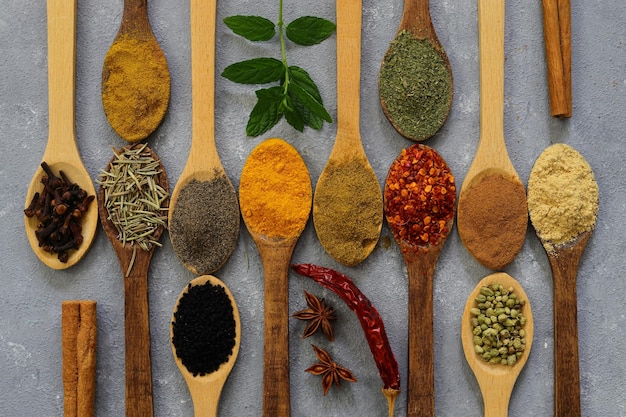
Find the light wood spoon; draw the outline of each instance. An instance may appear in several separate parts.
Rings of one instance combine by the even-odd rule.
[[[453,97],[453,78],[449,60],[447,55],[437,36],[431,19],[429,7],[429,0],[405,0],[403,13],[401,19],[395,38],[397,38],[404,32],[409,32],[413,38],[430,42],[434,51],[441,57],[447,69],[450,81],[450,85],[445,114],[439,125],[435,127],[428,133],[420,136],[416,136],[408,133],[401,127],[390,113],[384,96],[380,96],[381,104],[384,113],[388,120],[399,133],[406,138],[411,140],[420,141],[425,140],[431,137],[443,126],[451,108]],[[390,46],[385,55],[385,60],[391,59],[392,49]],[[423,74],[427,78],[429,74]],[[397,63],[394,65],[401,65],[401,63]]]
[[[233,317],[235,321],[235,343],[231,353],[227,361],[221,364],[217,370],[211,373],[200,376],[194,376],[183,363],[181,359],[176,353],[176,349],[173,343],[171,343],[172,350],[175,362],[186,382],[193,402],[195,417],[216,417],[218,414],[219,401],[223,387],[237,359],[240,347],[241,339],[241,330],[239,310],[232,294],[222,281],[215,277],[209,275],[205,275],[194,279],[190,282],[190,286],[204,285],[208,283],[214,286],[222,286],[230,299],[233,310]],[[174,309],[174,315],[178,308],[181,299],[189,290],[187,285],[179,296]],[[173,326],[170,326],[170,342],[172,341],[173,335]],[[175,319],[173,314],[171,323],[174,323]]]
[[[529,299],[520,284],[513,278],[505,273],[494,273],[481,280],[467,299],[462,319],[461,336],[465,357],[477,380],[482,393],[484,405],[484,417],[506,417],[511,394],[516,381],[530,354],[534,330],[533,317]],[[505,288],[512,287],[520,299],[526,300],[522,312],[526,319],[524,326],[526,345],[521,357],[512,365],[491,364],[485,361],[475,352],[474,347],[470,311],[475,305],[475,299],[482,287],[494,283],[499,283]]]
[[[360,76],[362,0],[338,0],[336,4],[337,36],[337,136],[328,161],[319,178],[316,187],[313,208],[313,215],[316,231],[321,244],[330,256],[347,266],[354,266],[368,257],[378,241],[382,225],[382,193],[376,176],[365,154],[360,135]],[[342,196],[332,192],[337,183],[347,181],[351,178],[362,178],[364,183],[348,195]],[[332,200],[343,199],[345,204],[349,209],[339,212],[333,210]],[[372,207],[381,207],[375,217],[367,210],[360,209],[361,206]]]
[[[153,33],[148,17],[147,0],[124,0],[122,20],[117,34],[105,57],[102,73],[102,93],[103,107],[107,118],[112,127],[119,136],[131,143],[143,140],[159,126],[167,110],[170,96],[170,76],[166,58]],[[123,108],[119,103],[124,103]]]
[[[214,121],[214,109],[215,93],[214,88],[215,66],[215,34],[216,0],[191,0],[190,10],[191,26],[191,64],[192,86],[192,139],[190,152],[185,166],[172,194],[169,215],[170,228],[169,233],[173,248],[178,258],[188,269],[197,274],[209,274],[217,270],[227,261],[235,247],[239,232],[239,208],[235,191],[220,161],[215,142]],[[219,178],[228,183],[230,198],[220,201],[214,198],[206,201],[198,201],[207,207],[217,207],[227,213],[228,221],[233,223],[231,236],[224,236],[224,241],[205,246],[205,251],[209,253],[219,246],[226,248],[211,265],[200,265],[180,249],[185,246],[182,242],[190,237],[184,232],[177,232],[171,225],[177,214],[177,204],[181,191],[192,182],[210,182]],[[199,200],[203,197],[197,196]]]
[[[290,260],[299,237],[305,227],[310,214],[312,195],[312,189],[307,168],[300,156],[292,146],[280,139],[269,139],[254,149],[243,167],[240,184],[240,202],[243,219],[260,253],[264,272],[264,348],[263,417],[288,417],[290,413],[289,358],[289,317],[288,276]],[[257,220],[265,218],[276,219],[274,224]],[[255,196],[265,194],[260,206]],[[269,169],[273,169],[273,175],[262,175]]]
[[[456,202],[454,195],[448,206],[447,220],[440,233],[440,237],[436,244],[415,244],[415,233],[400,238],[400,225],[393,220],[393,206],[412,204],[415,197],[409,194],[402,201],[394,202],[389,189],[397,182],[397,173],[410,173],[408,177],[416,177],[419,170],[426,167],[430,159],[420,159],[419,163],[406,167],[402,161],[402,152],[389,170],[394,170],[395,175],[388,175],[385,186],[385,213],[397,243],[404,258],[408,273],[409,293],[408,333],[409,347],[409,363],[407,389],[407,416],[435,416],[434,368],[433,299],[433,280],[435,268],[449,232],[453,225]],[[417,215],[399,219],[404,223],[418,223]],[[413,149],[435,151],[426,146],[417,144],[411,147],[409,153]],[[447,164],[441,159],[448,171]],[[438,210],[443,214],[444,208]],[[455,193],[452,188],[449,193]]]
[[[96,192],[92,181],[82,162],[76,143],[74,117],[75,85],[76,19],[76,0],[47,0],[48,28],[48,65],[49,129],[48,141],[42,160],[46,162],[54,172],[62,171],[91,196],[95,196]],[[30,244],[37,257],[49,267],[58,270],[68,268],[82,259],[89,249],[95,236],[98,220],[98,213],[93,203],[81,220],[83,241],[77,250],[70,251],[68,261],[64,263],[59,261],[57,255],[49,253],[41,249],[35,234],[39,222],[36,217],[25,217],[25,229]],[[34,195],[42,188],[41,181],[44,172],[40,165],[34,174],[26,195],[26,206],[30,203]]]
[[[504,138],[504,30],[505,0],[478,0],[478,11],[480,74],[480,138],[477,151],[461,187],[459,199],[457,223],[459,234],[468,251],[481,263],[491,269],[500,269],[513,260],[523,245],[525,238],[528,220],[525,189],[509,158]],[[505,225],[506,230],[497,229],[488,234],[481,230],[479,223],[482,219],[474,218],[470,209],[471,205],[481,207],[486,215],[506,219],[493,224]],[[516,198],[511,200],[504,193],[495,193],[486,201],[481,193],[486,187],[482,182],[495,179],[500,187],[506,187]],[[499,235],[504,235],[505,231],[509,233],[510,241],[504,243],[498,240]]]
[[[126,417],[153,417],[153,407],[150,346],[149,307],[148,298],[148,275],[150,262],[156,246],[154,244],[148,252],[135,246],[136,250],[131,245],[125,245],[118,238],[118,232],[114,224],[109,220],[104,193],[104,189],[100,188],[98,196],[98,209],[103,229],[109,239],[118,258],[124,277],[125,354],[126,402]],[[157,182],[167,193],[169,189],[167,175],[162,164],[160,162],[160,174]],[[157,242],[165,228],[161,226],[155,230],[152,237]],[[167,208],[168,198],[162,201],[163,217]],[[158,156],[147,147],[154,159],[159,160]]]

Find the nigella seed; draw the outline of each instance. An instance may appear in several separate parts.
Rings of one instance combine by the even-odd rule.
[[[206,283],[202,285],[188,285],[188,291],[181,297],[172,323],[173,331],[172,341],[177,355],[188,370],[195,376],[209,374],[217,370],[230,356],[235,345],[236,329],[232,303],[222,286]]]

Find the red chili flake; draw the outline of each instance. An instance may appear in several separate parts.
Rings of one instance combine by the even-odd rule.
[[[456,204],[456,191],[455,180],[448,166],[441,156],[433,148],[420,144],[416,144],[403,150],[391,166],[388,173],[384,192],[385,208],[385,215],[396,239],[404,241],[414,246],[436,245],[449,231],[445,224],[454,216]]]

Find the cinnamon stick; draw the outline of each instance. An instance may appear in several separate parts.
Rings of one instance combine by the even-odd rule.
[[[96,302],[92,300],[71,300],[62,302],[62,345],[64,400],[64,417],[94,417],[96,354],[97,328],[96,311]]]
[[[571,21],[570,0],[542,0],[544,24],[544,37],[546,53],[551,116],[563,118],[571,117],[572,113],[571,72]]]

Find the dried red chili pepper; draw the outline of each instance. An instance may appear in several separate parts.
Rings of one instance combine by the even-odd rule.
[[[435,150],[422,144],[416,144],[403,150],[391,166],[388,173],[384,192],[385,208],[385,215],[396,239],[404,241],[413,246],[437,245],[442,237],[449,233],[446,224],[454,215],[456,203],[456,191],[455,180],[447,164]]]
[[[295,264],[291,266],[293,270],[302,275],[310,278],[337,294],[356,314],[364,331],[368,343],[384,385],[384,389],[400,391],[400,376],[397,362],[389,343],[381,316],[369,300],[348,277],[334,270],[311,264]]]

